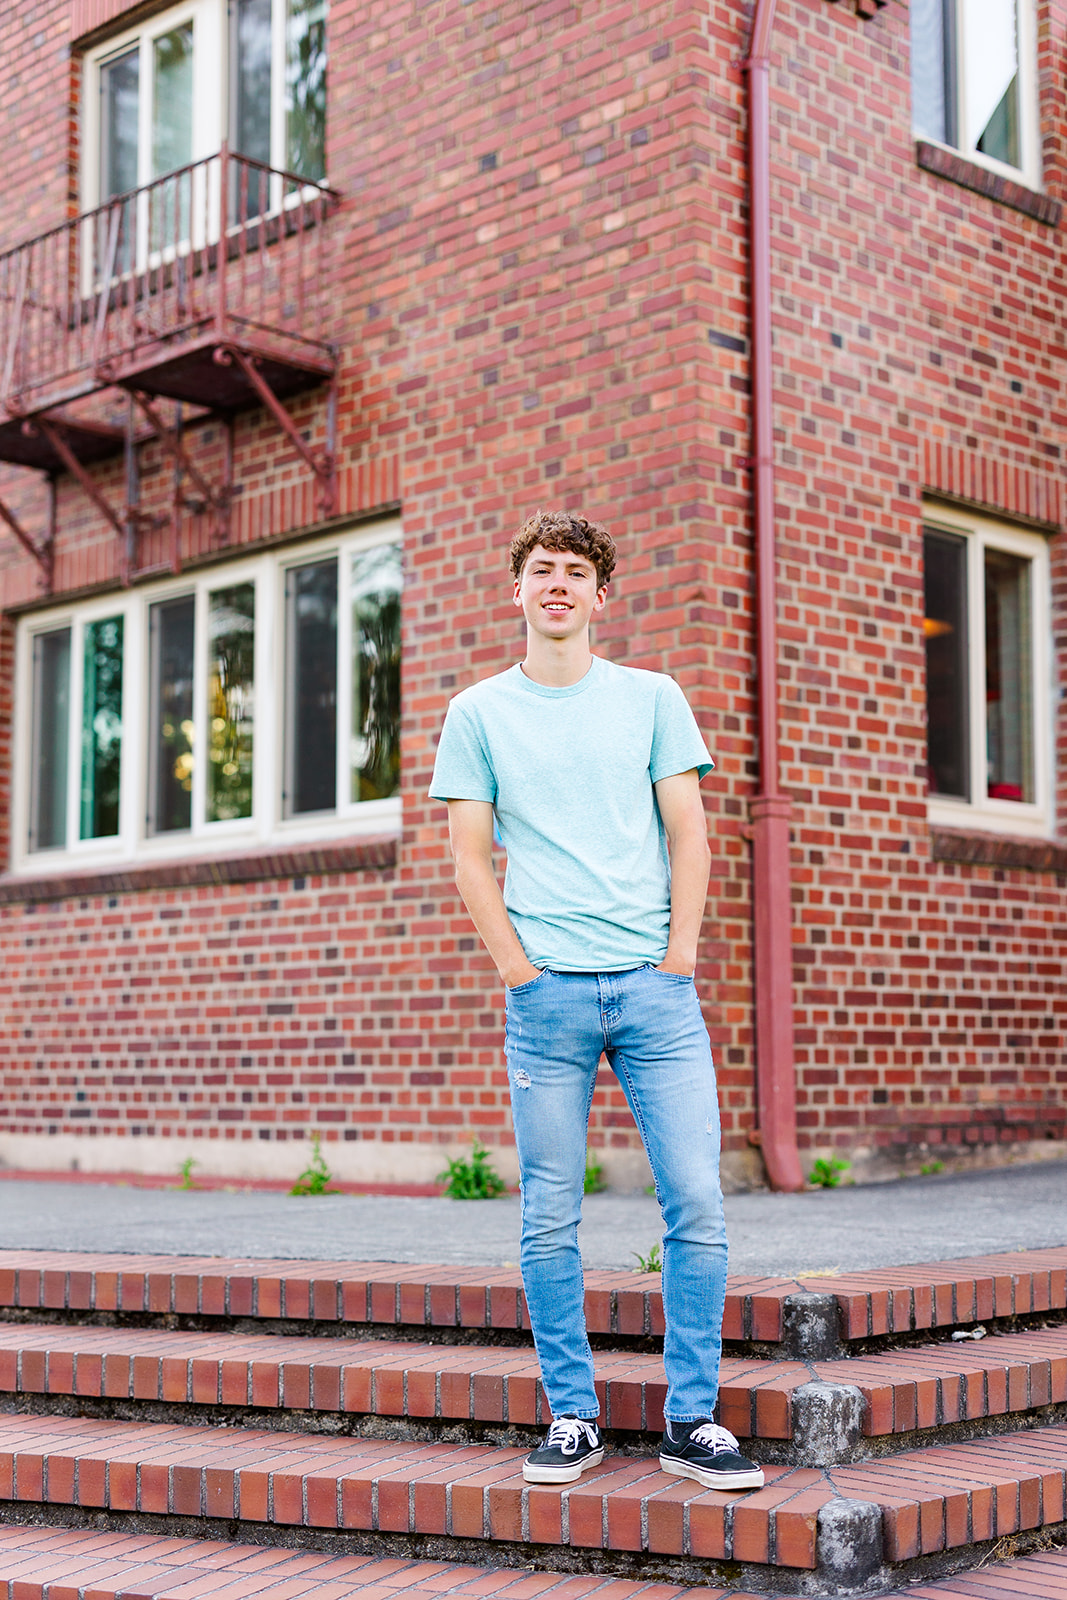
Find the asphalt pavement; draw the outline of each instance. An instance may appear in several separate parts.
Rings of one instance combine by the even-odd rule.
[[[334,1195],[300,1198],[272,1192],[164,1190],[102,1184],[11,1179],[0,1182],[0,1247],[271,1258],[300,1258],[496,1266],[517,1264],[520,1204],[516,1195],[488,1201],[457,1201],[441,1198]],[[728,1196],[725,1201],[732,1273],[761,1275],[852,1270],[1067,1243],[1067,1163],[1058,1162],[785,1195],[753,1193]],[[659,1208],[652,1196],[605,1193],[586,1197],[580,1238],[587,1267],[632,1269],[662,1236]]]

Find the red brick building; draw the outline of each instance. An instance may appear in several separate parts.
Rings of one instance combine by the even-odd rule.
[[[0,1157],[7,1165],[174,1171],[187,1155],[217,1174],[295,1176],[315,1129],[337,1174],[371,1182],[432,1180],[448,1148],[478,1135],[511,1171],[500,989],[452,887],[443,811],[424,796],[448,696],[516,659],[522,636],[506,583],[505,549],[519,519],[538,504],[582,507],[614,529],[623,557],[595,647],[620,662],[672,672],[686,689],[719,765],[704,787],[714,861],[700,979],[719,1070],[729,1180],[760,1179],[751,822],[760,771],[753,497],[748,13],[716,5],[435,0],[429,5],[282,0],[27,0],[0,16],[3,85],[0,298],[0,813],[6,869],[0,881]],[[1067,630],[1063,536],[1065,107],[1061,68],[1067,9],[1041,0],[888,4],[782,0],[770,34],[770,312],[781,787],[791,800],[791,870],[767,902],[779,931],[791,896],[794,1102],[802,1164],[833,1148],[864,1170],[898,1170],[955,1149],[1063,1141],[1066,1111],[1067,729],[1059,697]],[[597,1094],[591,1134],[610,1178],[628,1182],[641,1170],[630,1117],[611,1079]]]

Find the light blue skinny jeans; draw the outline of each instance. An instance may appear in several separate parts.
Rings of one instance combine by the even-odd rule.
[[[719,1112],[710,1045],[693,980],[647,966],[623,972],[560,974],[551,971],[507,991],[505,1047],[522,1189],[521,1271],[544,1389],[553,1416],[599,1417],[592,1355],[585,1325],[583,1273],[577,1235],[583,1198],[588,1119],[600,1056],[604,1052],[625,1093],[648,1155],[664,1220],[662,1285],[665,1319],[666,1419],[684,1423],[712,1417],[717,1397],[727,1265],[727,1248],[719,1174]]]

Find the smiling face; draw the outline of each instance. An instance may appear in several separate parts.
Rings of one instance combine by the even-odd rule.
[[[522,609],[529,628],[545,639],[565,640],[583,636],[594,613],[602,610],[606,602],[607,586],[597,587],[597,572],[592,561],[571,551],[546,549],[537,544],[531,551],[514,586],[514,603]]]

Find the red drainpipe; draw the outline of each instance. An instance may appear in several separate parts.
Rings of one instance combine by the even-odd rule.
[[[792,1192],[805,1186],[797,1147],[792,976],[790,873],[790,797],[780,791],[777,662],[776,577],[774,490],[770,227],[770,164],[769,47],[776,0],[757,0],[748,58],[748,145],[750,236],[753,451],[752,463],[757,581],[758,695],[760,790],[752,801],[754,936],[759,1143],[772,1189]]]

